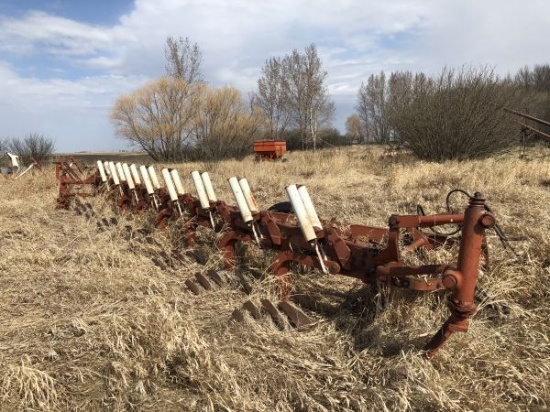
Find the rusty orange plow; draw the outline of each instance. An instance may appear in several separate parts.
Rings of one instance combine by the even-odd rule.
[[[454,332],[467,332],[469,320],[476,312],[476,289],[478,282],[478,272],[482,259],[487,257],[486,229],[499,228],[481,193],[469,197],[469,204],[462,212],[430,215],[391,215],[385,228],[325,221],[319,218],[306,187],[292,184],[284,188],[289,200],[274,208],[263,210],[257,205],[248,182],[245,178],[232,177],[228,180],[234,199],[233,205],[217,198],[208,172],[192,171],[191,179],[195,188],[194,194],[186,191],[177,170],[161,169],[162,185],[153,166],[140,166],[98,161],[96,169],[85,176],[80,169],[65,162],[56,163],[56,173],[60,182],[58,205],[67,208],[74,197],[105,193],[119,209],[138,212],[149,210],[154,212],[156,224],[161,228],[174,224],[183,231],[187,246],[195,245],[198,227],[204,227],[220,233],[218,247],[223,253],[226,270],[236,266],[236,244],[243,242],[255,244],[260,248],[276,250],[276,257],[268,268],[279,281],[280,301],[276,305],[264,298],[259,306],[250,300],[232,314],[234,319],[243,320],[245,311],[255,318],[267,313],[281,328],[285,323],[281,313],[285,314],[294,326],[300,328],[308,325],[312,322],[300,308],[290,303],[292,288],[289,273],[295,265],[319,270],[326,274],[349,276],[371,284],[385,284],[392,287],[424,292],[449,290],[448,307],[450,314],[447,320],[425,346],[427,357],[432,358]],[[434,264],[408,265],[404,260],[404,254],[445,247],[453,243],[459,243],[457,262]],[[225,279],[217,272],[211,270],[186,282],[189,289],[196,294],[222,286]],[[450,224],[459,225],[455,236],[450,236],[437,231],[436,227]]]

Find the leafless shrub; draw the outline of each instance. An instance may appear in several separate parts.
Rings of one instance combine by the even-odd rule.
[[[409,73],[393,73],[390,82],[391,96],[389,118],[392,125],[403,143],[421,159],[435,161],[440,161],[452,159],[460,160],[486,157],[492,154],[504,152],[511,149],[518,141],[518,129],[502,108],[513,103],[518,96],[517,88],[509,83],[500,81],[493,71],[487,68],[476,69],[464,68],[457,70],[447,68],[434,80],[422,75],[413,76]]]
[[[51,157],[55,147],[54,141],[40,134],[34,133],[30,133],[24,139],[17,138],[11,139],[7,144],[8,149],[18,155],[23,163],[24,164],[30,164],[30,157],[32,157],[41,163]]]

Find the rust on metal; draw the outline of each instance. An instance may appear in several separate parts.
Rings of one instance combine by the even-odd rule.
[[[208,270],[206,274],[212,280],[219,286],[222,286],[223,284],[223,280],[222,278],[218,272],[214,270]]]
[[[283,316],[280,313],[275,305],[269,300],[264,298],[265,299],[261,299],[261,303],[263,308],[269,315],[275,324],[280,330],[284,329],[285,324]]]
[[[200,272],[195,273],[195,275],[197,281],[203,288],[207,290],[211,290],[212,289],[212,285],[208,279]]]
[[[370,284],[381,284],[422,292],[449,290],[449,317],[440,330],[426,345],[428,357],[432,358],[454,332],[467,330],[469,320],[476,312],[475,294],[478,272],[482,258],[488,263],[488,255],[485,231],[494,227],[501,240],[505,238],[483,196],[479,192],[471,196],[459,189],[450,192],[447,198],[447,213],[429,215],[419,214],[390,216],[386,228],[354,224],[350,225],[319,219],[314,231],[305,236],[300,224],[292,213],[273,210],[254,210],[244,219],[240,209],[216,198],[207,205],[190,193],[169,194],[165,188],[155,187],[154,192],[137,184],[133,190],[129,185],[110,176],[107,182],[101,182],[98,171],[84,176],[65,161],[57,161],[56,174],[60,183],[58,203],[65,208],[71,198],[85,196],[77,187],[87,185],[93,194],[105,193],[119,209],[139,213],[152,209],[159,227],[173,226],[181,231],[188,246],[194,244],[198,229],[205,228],[220,233],[218,247],[223,253],[226,269],[237,266],[236,246],[240,243],[253,243],[262,249],[273,249],[278,253],[268,270],[278,278],[281,302],[276,306],[266,300],[261,301],[261,309],[249,300],[231,316],[237,320],[243,320],[243,311],[249,312],[254,319],[260,319],[262,310],[268,313],[279,327],[284,324],[279,310],[286,314],[295,327],[304,328],[313,323],[305,313],[288,301],[292,298],[291,271],[294,265],[315,269],[330,275],[341,275],[355,278]],[[459,244],[458,259],[454,262],[411,265],[403,257],[419,251],[448,247],[453,244]],[[195,275],[196,281],[188,280],[184,283],[196,295],[223,283],[222,277],[214,269]],[[462,214],[450,209],[448,202],[449,195],[458,191],[469,197],[469,204]],[[458,229],[450,234],[438,232],[436,227],[454,224]],[[308,198],[308,212],[314,212],[313,202]]]
[[[548,128],[550,127],[550,122],[518,111],[507,108],[503,109],[508,112],[515,115],[524,120],[525,121],[517,120],[516,118],[515,122],[522,127],[524,131],[528,131],[533,133],[538,136],[550,142],[550,134],[543,131],[526,123],[525,120],[531,121],[541,126]]]
[[[282,301],[278,303],[278,308],[286,314],[290,320],[294,327],[300,330],[305,329],[311,326],[313,322],[304,312],[294,305],[286,301]]]
[[[199,287],[196,283],[189,279],[185,281],[185,284],[190,291],[194,294],[196,295],[200,295],[201,292]]]
[[[240,309],[235,309],[232,313],[231,318],[237,322],[241,323],[244,322],[244,314],[242,310]]]
[[[261,316],[261,312],[259,308],[252,301],[248,300],[243,304],[242,308],[250,313],[250,314],[255,320],[259,320]]]

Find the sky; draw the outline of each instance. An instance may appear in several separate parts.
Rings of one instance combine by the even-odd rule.
[[[125,141],[115,136],[109,115],[117,99],[165,73],[164,47],[167,37],[187,37],[199,46],[203,55],[202,70],[204,79],[213,86],[236,86],[245,96],[256,89],[262,66],[269,57],[286,55],[294,49],[301,51],[314,42],[327,74],[326,84],[336,107],[334,126],[344,133],[346,118],[354,113],[359,86],[372,74],[404,70],[437,75],[444,67],[489,66],[501,75],[515,74],[520,67],[550,63],[550,0],[540,0],[212,0],[0,0],[0,139],[24,137],[31,133],[37,133],[54,140],[57,152],[132,150]]]

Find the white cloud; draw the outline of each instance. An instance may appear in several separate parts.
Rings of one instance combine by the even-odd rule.
[[[59,150],[105,150],[112,148],[116,149],[126,147],[123,141],[113,139],[112,127],[109,122],[109,114],[117,98],[121,95],[142,86],[146,80],[143,76],[120,76],[110,75],[87,77],[74,81],[56,78],[48,80],[21,77],[7,66],[0,64],[0,76],[3,80],[0,84],[0,122],[2,126],[0,138],[22,137],[33,132],[40,133],[55,140]]]
[[[246,93],[255,87],[261,67],[267,58],[288,53],[294,48],[302,49],[311,43],[316,43],[328,74],[328,86],[336,101],[338,112],[337,126],[341,127],[354,106],[358,86],[373,73],[396,70],[420,70],[436,74],[445,65],[494,65],[499,73],[513,72],[525,64],[545,63],[546,39],[550,37],[550,4],[545,0],[518,1],[476,0],[341,0],[233,0],[136,0],[133,10],[112,26],[92,25],[39,11],[30,11],[19,18],[0,17],[0,78],[0,105],[5,111],[0,116],[4,129],[18,133],[30,124],[12,113],[32,113],[42,120],[36,127],[47,125],[64,142],[83,132],[81,128],[67,129],[77,118],[92,131],[98,125],[106,136],[101,144],[116,144],[106,116],[116,97],[141,85],[145,79],[161,75],[164,70],[163,47],[167,36],[187,36],[202,48],[204,77],[212,84],[232,84]],[[21,64],[34,56],[37,60],[49,55],[47,71],[58,77],[31,77]]]
[[[25,52],[36,51],[40,47],[53,54],[80,55],[95,53],[101,50],[105,50],[116,37],[114,31],[98,27],[94,27],[64,18],[50,15],[39,11],[31,11],[21,19],[4,18],[1,23],[0,40],[0,48],[14,52],[21,46]]]

